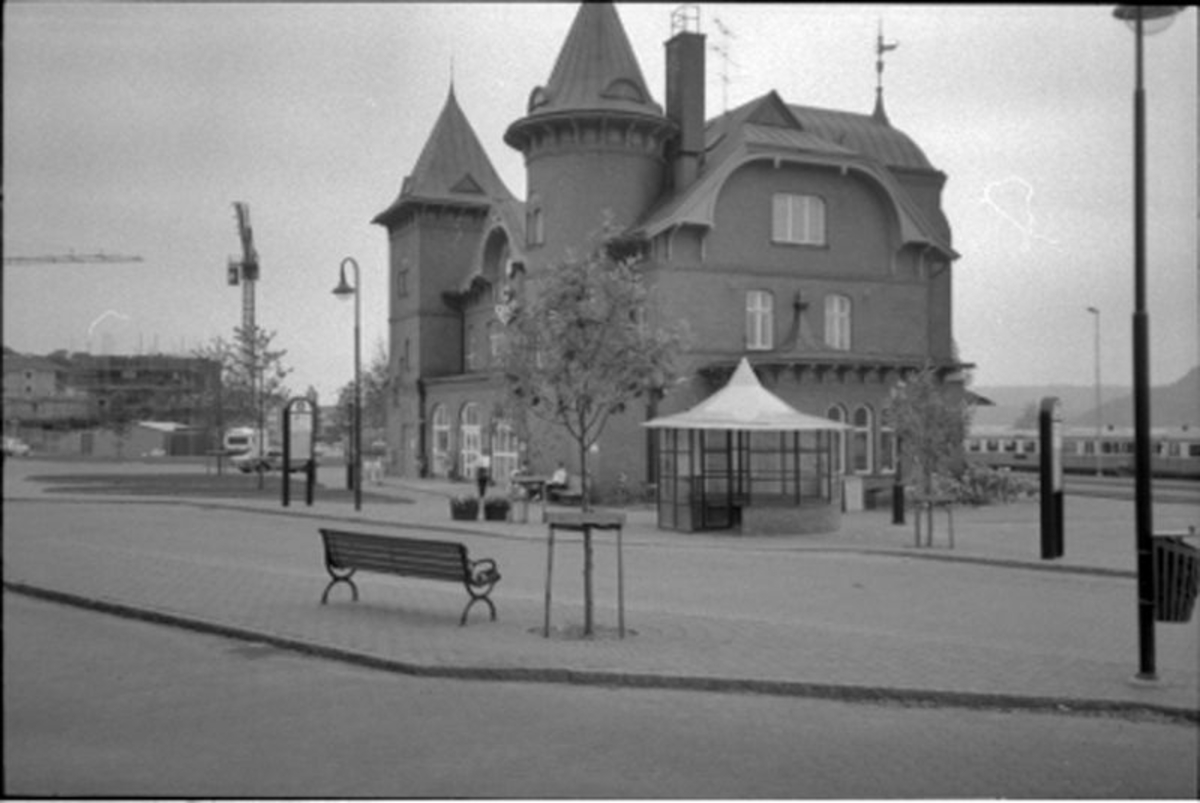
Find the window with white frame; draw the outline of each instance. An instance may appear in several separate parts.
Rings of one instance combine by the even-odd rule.
[[[439,477],[448,476],[450,467],[450,416],[448,410],[444,404],[439,404],[434,409],[432,415],[432,463],[431,470],[433,475]]]
[[[898,459],[898,444],[894,429],[889,426],[881,425],[880,430],[879,455],[879,468],[881,473],[895,473]]]
[[[822,198],[812,195],[790,194],[779,193],[772,196],[772,241],[779,243],[809,245],[825,245],[825,203]]]
[[[849,297],[842,295],[835,294],[825,297],[825,344],[831,349],[845,351],[851,350],[851,301]]]
[[[833,463],[834,473],[838,475],[844,473],[846,463],[845,459],[846,443],[845,430],[838,429],[832,432],[833,446]],[[833,421],[840,423],[847,423],[847,415],[845,409],[840,405],[835,404],[828,408],[826,417]]]
[[[750,350],[768,350],[773,348],[773,296],[769,291],[751,290],[746,293],[746,348]]]
[[[872,412],[867,406],[860,406],[854,412],[852,422],[853,429],[851,433],[850,444],[850,469],[855,473],[861,474],[870,472],[872,464]]]
[[[480,455],[482,451],[482,437],[481,418],[478,404],[468,403],[461,409],[459,430],[460,436],[460,462],[461,476],[473,479]]]
[[[520,440],[513,426],[507,420],[500,420],[495,427],[492,448],[492,474],[503,487],[507,488],[510,477],[519,469]]]

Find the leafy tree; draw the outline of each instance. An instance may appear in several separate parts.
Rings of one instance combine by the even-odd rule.
[[[686,334],[682,326],[651,330],[646,314],[650,292],[636,268],[639,258],[625,241],[601,238],[585,258],[571,258],[531,279],[528,299],[514,298],[506,310],[505,373],[510,402],[518,410],[563,429],[578,449],[584,511],[589,505],[588,451],[599,439],[612,415],[622,413],[631,402],[666,387],[675,377],[674,362]]]
[[[914,470],[919,494],[927,498],[934,495],[937,475],[948,473],[960,455],[963,442],[969,428],[972,409],[962,394],[954,394],[938,379],[937,370],[929,364],[913,376],[896,384],[883,408],[884,422],[893,428],[899,440],[902,460]],[[932,514],[928,518],[929,541],[932,542]]]
[[[235,327],[232,341],[217,337],[194,352],[195,356],[211,359],[219,363],[221,374],[220,387],[206,403],[213,409],[219,410],[218,420],[225,424],[257,426],[261,411],[273,407],[281,407],[292,394],[283,382],[292,369],[285,366],[286,350],[271,348],[277,333],[254,327]]]

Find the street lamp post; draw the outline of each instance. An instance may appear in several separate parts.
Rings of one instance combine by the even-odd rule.
[[[1143,85],[1143,36],[1165,30],[1178,8],[1173,6],[1119,5],[1113,15],[1130,25],[1135,33],[1134,148],[1134,273],[1133,352],[1135,500],[1138,604],[1139,661],[1138,680],[1156,681],[1154,617],[1155,584],[1153,554],[1150,440],[1149,324],[1146,306],[1145,95]]]
[[[1095,470],[1097,477],[1102,476],[1101,442],[1103,429],[1101,407],[1102,403],[1101,384],[1100,335],[1100,311],[1097,307],[1089,306],[1086,310],[1094,316],[1094,375],[1095,397],[1095,426],[1096,434],[1094,446]]]
[[[341,261],[339,285],[333,290],[334,295],[343,300],[348,300],[352,295],[355,302],[354,344],[354,393],[350,473],[354,494],[355,510],[360,512],[362,501],[361,414],[360,347],[361,296],[360,289],[360,275],[358,263],[350,256]],[[353,266],[354,278],[353,286],[348,284],[346,278],[346,264]]]

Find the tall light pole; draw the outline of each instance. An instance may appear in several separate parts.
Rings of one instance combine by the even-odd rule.
[[[1094,316],[1094,374],[1095,396],[1095,424],[1096,434],[1094,446],[1095,468],[1097,478],[1102,475],[1101,441],[1102,437],[1102,420],[1101,407],[1102,403],[1101,392],[1100,326],[1100,311],[1097,307],[1089,306],[1086,310]]]
[[[339,285],[332,291],[339,299],[346,300],[353,296],[355,304],[354,343],[354,395],[350,473],[351,481],[353,486],[356,512],[361,510],[362,496],[361,418],[360,345],[361,298],[360,285],[360,275],[358,263],[350,256],[341,261]],[[348,284],[346,278],[346,264],[353,266],[354,278],[353,286]]]
[[[1135,492],[1138,606],[1139,664],[1138,680],[1156,681],[1154,617],[1155,583],[1153,560],[1153,519],[1151,494],[1149,344],[1148,313],[1146,307],[1145,106],[1143,82],[1143,36],[1164,30],[1171,22],[1178,8],[1174,6],[1119,5],[1113,15],[1130,25],[1135,33],[1134,148],[1134,274],[1133,351]]]

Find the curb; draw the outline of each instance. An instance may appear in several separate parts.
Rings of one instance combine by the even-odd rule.
[[[352,651],[195,618],[4,580],[3,590],[29,597],[155,624],[170,626],[205,634],[258,643],[301,654],[409,676],[465,680],[581,685],[617,688],[652,689],[748,694],[830,700],[851,703],[916,707],[943,707],[1002,712],[1018,712],[1084,716],[1111,716],[1142,720],[1147,718],[1179,724],[1200,725],[1200,710],[1128,701],[931,690],[877,686],[864,686],[779,680],[748,679],[554,668],[483,667],[421,664]]]

